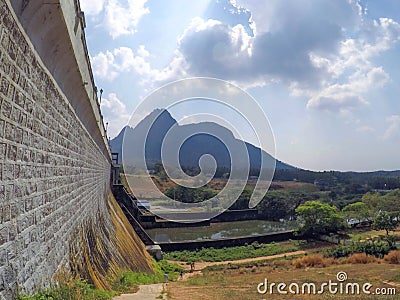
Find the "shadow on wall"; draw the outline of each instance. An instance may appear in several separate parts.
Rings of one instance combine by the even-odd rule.
[[[95,223],[91,220],[81,226],[75,235],[76,239],[70,243],[70,265],[72,273],[88,280],[98,289],[111,289],[107,279],[113,278],[125,270],[131,270],[139,272],[154,273],[152,259],[148,253],[143,243],[134,231],[111,193],[108,198],[108,210],[111,216],[105,216],[99,212]]]

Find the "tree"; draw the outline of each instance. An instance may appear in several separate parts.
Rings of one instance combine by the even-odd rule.
[[[338,211],[337,207],[316,201],[308,201],[296,209],[297,218],[299,222],[299,233],[303,235],[310,236],[317,236],[323,234],[329,233],[336,232],[341,229],[345,228],[345,223],[344,219]]]
[[[370,212],[367,206],[364,202],[356,202],[345,206],[342,210],[342,212],[347,219],[356,219],[360,221],[367,219],[371,216]]]
[[[400,189],[395,189],[397,190],[393,190],[386,194],[382,196],[381,197],[380,206],[379,206],[382,211],[390,211],[392,216],[396,215],[400,216]]]
[[[209,188],[199,187],[201,188],[189,188],[182,186],[177,185],[169,188],[165,191],[165,195],[172,199],[185,203],[196,203],[205,201],[217,195],[217,191]]]
[[[374,215],[378,213],[381,199],[379,193],[373,193],[369,192],[365,194],[364,194],[362,198],[362,202],[365,203],[369,211],[370,215]]]
[[[384,230],[386,231],[386,235],[389,235],[389,231],[394,230],[398,227],[399,221],[397,216],[390,215],[389,213],[385,211],[380,211],[374,220],[373,227],[378,230]]]
[[[238,199],[232,205],[229,209],[232,210],[242,210],[249,209],[249,202],[252,195],[252,190],[246,187],[242,192]]]

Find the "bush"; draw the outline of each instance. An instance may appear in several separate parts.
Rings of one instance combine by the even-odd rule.
[[[346,257],[354,253],[364,253],[368,255],[374,256],[378,258],[381,258],[388,254],[391,249],[392,251],[394,247],[391,243],[384,239],[382,240],[378,239],[378,240],[362,242],[356,242],[351,245],[343,246],[337,246],[332,249],[330,249],[326,252],[326,256],[331,257],[337,258]]]
[[[373,255],[379,258],[382,258],[391,251],[391,247],[389,244],[389,243],[382,241],[370,242],[370,241],[365,243],[364,251],[366,254]]]
[[[112,297],[117,295],[117,293],[113,291],[105,291],[94,289],[92,285],[88,284],[85,280],[75,279],[77,280],[70,280],[69,282],[65,282],[59,285],[44,291],[41,291],[33,295],[19,295],[17,300],[83,300],[90,300],[94,299],[99,300],[105,300],[112,299]]]
[[[154,261],[154,267],[155,273],[153,274],[132,272],[133,271],[126,271],[119,275],[117,279],[113,281],[112,288],[117,291],[121,292],[125,292],[130,290],[138,285],[145,284],[149,284],[160,283],[164,282],[164,274],[167,273],[168,275],[168,279],[173,281],[177,279],[181,271],[184,271],[184,268],[176,264],[167,262],[166,260],[162,260],[156,263]]]
[[[394,250],[387,254],[384,258],[385,261],[391,264],[400,264],[400,251],[398,250]]]
[[[314,267],[325,267],[328,265],[332,264],[332,260],[328,259],[324,259],[324,257],[320,255],[316,254],[312,255],[308,255],[300,258],[298,258],[293,261],[293,265],[297,268]]]
[[[326,256],[331,257],[338,258],[347,257],[351,254],[353,253],[353,247],[349,246],[337,246],[333,248],[328,250],[327,249]]]
[[[366,264],[376,262],[377,260],[374,256],[370,256],[364,253],[353,253],[355,254],[351,254],[344,262],[346,263],[353,264]]]

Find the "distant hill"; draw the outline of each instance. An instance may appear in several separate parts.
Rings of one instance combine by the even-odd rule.
[[[179,154],[179,162],[182,167],[198,167],[199,158],[205,154],[209,154],[213,156],[217,163],[218,168],[225,168],[230,169],[231,165],[231,157],[225,144],[230,146],[232,157],[240,155],[234,151],[239,151],[240,147],[244,147],[247,151],[251,169],[261,169],[261,156],[268,167],[272,166],[275,160],[277,170],[297,170],[297,168],[273,158],[270,154],[251,144],[235,138],[232,132],[226,128],[218,124],[211,122],[207,122],[191,124],[179,125],[167,110],[156,109],[146,117],[134,128],[127,126],[122,129],[118,136],[110,141],[111,148],[113,152],[117,152],[121,155],[123,138],[125,142],[124,152],[127,148],[130,153],[124,153],[125,163],[134,165],[140,158],[143,153],[141,147],[145,144],[145,154],[147,166],[150,166],[155,163],[161,162],[161,145],[168,131],[172,128],[174,129],[174,136],[172,140],[181,141],[185,140],[180,149]],[[234,168],[240,168],[246,166],[246,158],[235,160]],[[212,135],[206,133],[212,133],[220,138],[219,139]],[[194,133],[198,133],[191,136],[189,136]]]

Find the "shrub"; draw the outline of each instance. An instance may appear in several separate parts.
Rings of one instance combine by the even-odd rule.
[[[149,284],[160,283],[164,282],[164,274],[167,273],[168,275],[168,279],[173,281],[177,279],[181,271],[184,271],[184,268],[176,264],[167,262],[166,260],[162,260],[154,264],[155,274],[140,273],[129,271],[124,272],[119,275],[116,280],[113,281],[112,288],[117,291],[121,292],[125,292],[134,289],[138,285],[145,284]]]
[[[331,257],[338,258],[347,257],[352,253],[354,249],[350,246],[337,246],[333,248],[328,250],[327,249],[326,256]]]
[[[369,242],[365,243],[364,251],[366,254],[373,255],[380,258],[384,257],[384,256],[390,252],[391,248],[391,247],[389,244],[389,243],[382,241],[377,241],[375,242]]]
[[[324,259],[323,256],[316,254],[312,255],[308,255],[300,258],[298,258],[293,261],[293,265],[297,268],[314,267],[326,267],[329,263],[330,265],[332,261]]]
[[[382,257],[390,252],[389,251],[395,247],[385,239],[382,240],[378,239],[378,240],[362,242],[356,242],[351,245],[343,246],[337,246],[331,249],[326,252],[326,256],[331,257],[339,258],[343,257],[347,257],[351,254],[356,253],[363,253],[374,256],[378,258],[382,258]]]
[[[70,280],[69,282],[65,282],[59,285],[44,291],[41,291],[33,295],[19,295],[18,300],[79,300],[89,300],[93,299],[100,300],[105,300],[112,299],[112,297],[117,295],[117,293],[113,291],[105,291],[94,289],[92,285],[88,284],[85,280],[75,279],[77,280]]]
[[[385,261],[391,264],[400,264],[400,251],[398,250],[394,250],[387,254],[384,258]]]
[[[364,253],[353,253],[355,254],[351,254],[345,261],[345,263],[354,264],[366,264],[376,262],[377,260],[374,256],[370,256]]]

